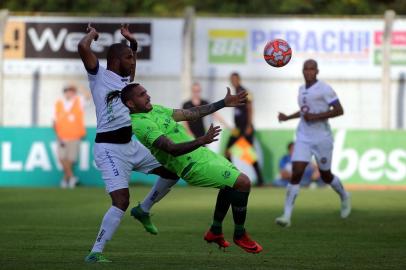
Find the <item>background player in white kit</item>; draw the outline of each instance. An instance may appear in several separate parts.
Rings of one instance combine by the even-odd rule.
[[[293,114],[289,115],[279,113],[278,117],[279,121],[285,121],[296,118],[301,118],[296,133],[296,141],[294,151],[292,157],[292,176],[290,182],[287,187],[287,191],[284,210],[284,214],[275,220],[278,225],[285,227],[291,226],[291,216],[295,200],[299,192],[300,185],[299,184],[305,170],[313,155],[315,156],[319,169],[322,180],[333,188],[339,194],[341,201],[341,217],[344,218],[348,217],[351,211],[350,196],[345,190],[339,178],[331,173],[331,169],[333,146],[333,136],[328,122],[328,118],[336,117],[343,114],[343,109],[335,92],[329,85],[321,81],[317,80],[318,68],[317,62],[312,59],[304,61],[303,72],[305,83],[299,89],[298,101],[300,110]]]
[[[107,69],[99,65],[98,59],[90,47],[93,40],[97,40],[98,36],[97,30],[89,24],[87,28],[87,33],[78,44],[78,51],[88,74],[89,84],[96,109],[97,121],[97,131],[94,149],[95,162],[102,175],[106,188],[112,199],[112,205],[104,216],[99,232],[90,254],[85,258],[85,262],[111,262],[101,254],[106,243],[112,236],[118,227],[125,212],[129,205],[129,183],[131,171],[135,170],[140,172],[157,174],[161,176],[155,184],[150,192],[141,204],[131,210],[131,215],[138,219],[144,226],[147,231],[153,234],[157,234],[157,228],[150,222],[149,211],[153,204],[158,201],[169,192],[171,186],[175,184],[178,179],[177,175],[167,170],[151,155],[150,151],[137,141],[132,140],[132,131],[129,111],[122,102],[116,101],[106,104],[106,95],[113,90],[120,90],[134,79],[136,64],[136,57],[137,43],[125,24],[121,28],[121,35],[130,42],[130,47],[121,43],[111,45],[107,53]]]

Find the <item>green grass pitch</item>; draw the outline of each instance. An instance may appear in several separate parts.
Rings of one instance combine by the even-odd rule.
[[[377,269],[406,269],[406,193],[401,191],[352,191],[353,212],[349,219],[343,221],[339,216],[339,199],[330,188],[311,190],[302,189],[296,201],[291,228],[283,229],[274,224],[274,219],[282,213],[285,191],[281,189],[253,189],[250,198],[247,222],[247,228],[252,237],[265,247],[261,254],[248,254],[234,245],[224,252],[203,241],[203,235],[210,225],[217,191],[213,189],[177,187],[153,209],[153,218],[160,231],[158,236],[149,235],[127,212],[120,227],[105,249],[105,255],[114,262],[107,265],[88,265],[82,261],[93,244],[101,219],[111,202],[102,189],[90,188],[80,188],[73,190],[45,189],[22,189],[0,188],[0,269],[139,269],[183,270],[190,269]],[[148,192],[149,187],[131,187],[131,205],[135,205]],[[226,239],[232,240],[232,217],[229,211],[224,227]]]

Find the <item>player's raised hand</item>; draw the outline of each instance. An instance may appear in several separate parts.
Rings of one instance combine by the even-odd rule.
[[[97,31],[93,26],[92,28],[90,21],[87,26],[86,31],[87,33],[92,35],[94,40],[97,41],[97,40],[99,36],[98,32]]]
[[[279,112],[278,117],[279,122],[281,122],[289,120],[287,115],[286,115],[283,113]]]
[[[127,40],[132,43],[132,42],[136,42],[136,41],[133,35],[129,30],[129,24],[121,24],[121,26],[120,30],[123,37]]]
[[[213,124],[211,124],[210,127],[204,136],[200,137],[202,140],[203,144],[209,144],[215,141],[219,141],[218,140],[217,138],[221,131],[221,130],[220,126],[213,126]]]
[[[227,93],[224,99],[225,105],[227,107],[235,107],[245,105],[247,102],[247,97],[248,95],[247,91],[242,91],[236,94],[237,95],[232,95],[229,87],[227,87]]]

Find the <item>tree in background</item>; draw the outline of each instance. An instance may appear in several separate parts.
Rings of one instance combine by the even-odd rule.
[[[270,0],[252,0],[248,1],[238,0],[222,0],[224,1],[212,0],[201,1],[195,0],[174,0],[170,1],[152,0],[79,0],[74,1],[68,0],[22,0],[18,1],[12,0],[2,0],[0,4],[0,8],[5,8],[15,12],[53,12],[72,13],[76,15],[101,15],[120,16],[133,14],[142,15],[169,16],[177,16],[183,14],[185,6],[194,6],[199,14],[218,14],[230,16],[253,15],[288,15],[292,14],[307,15],[317,14],[322,15],[381,15],[387,9],[393,9],[399,14],[406,14],[406,6],[404,0],[286,0],[282,1]]]

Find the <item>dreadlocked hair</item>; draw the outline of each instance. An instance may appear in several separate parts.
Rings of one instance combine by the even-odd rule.
[[[106,104],[108,105],[115,100],[119,98],[120,98],[122,103],[125,105],[126,105],[126,101],[128,101],[131,97],[131,93],[132,89],[140,85],[137,83],[133,83],[126,85],[121,91],[119,90],[115,90],[108,93],[106,97]]]
[[[109,92],[106,97],[106,104],[108,105],[113,101],[117,99],[121,96],[121,91],[119,90],[116,90]]]

